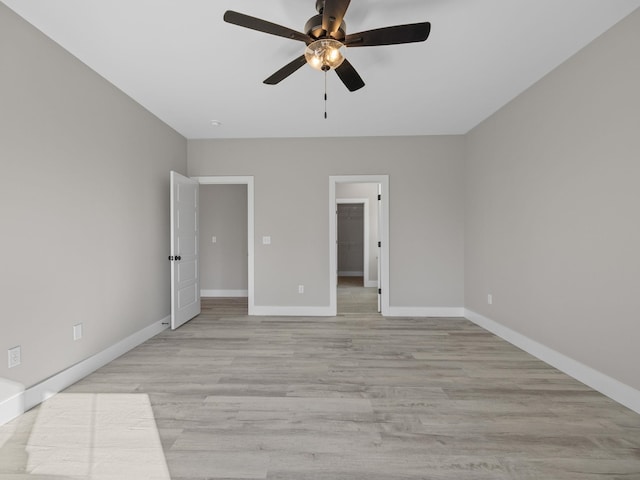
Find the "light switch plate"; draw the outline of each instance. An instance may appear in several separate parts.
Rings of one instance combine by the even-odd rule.
[[[264,236],[263,235],[262,240],[263,245],[270,245],[271,243],[271,237],[269,236]]]
[[[74,341],[80,340],[82,337],[82,323],[81,323],[73,326],[73,337]]]

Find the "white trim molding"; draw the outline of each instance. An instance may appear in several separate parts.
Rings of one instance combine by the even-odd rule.
[[[195,176],[190,178],[196,181],[201,184],[216,184],[235,185],[248,184],[249,182],[253,183],[253,176]]]
[[[513,330],[501,324],[470,310],[465,309],[464,317],[479,326],[491,332],[510,343],[581,382],[615,401],[640,414],[640,391],[552,349]]]
[[[167,317],[148,326],[100,352],[80,362],[25,390],[13,386],[14,393],[5,400],[0,397],[0,425],[5,423],[29,410],[112,361],[165,330],[169,325],[171,316]]]
[[[0,377],[0,426],[5,424],[17,417],[26,411],[24,404],[24,386],[18,383],[10,381]]]
[[[199,295],[203,298],[220,298],[243,297],[248,297],[248,290],[225,290],[215,289],[213,290],[201,290]]]
[[[391,317],[431,317],[452,318],[457,317],[459,318],[464,317],[464,308],[460,307],[400,307],[390,306],[386,316]]]

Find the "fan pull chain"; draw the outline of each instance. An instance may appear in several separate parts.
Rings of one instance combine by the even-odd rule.
[[[325,121],[327,118],[327,70],[325,70],[324,73],[324,80],[325,80],[324,84],[325,89],[324,94],[324,104],[325,108],[324,115]]]

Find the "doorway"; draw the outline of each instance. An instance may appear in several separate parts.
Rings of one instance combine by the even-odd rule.
[[[334,315],[341,313],[371,313],[380,312],[384,315],[388,313],[389,304],[388,217],[388,175],[364,175],[360,176],[330,176],[330,309]],[[344,229],[351,229],[359,233],[348,232],[345,239]],[[358,246],[353,236],[363,238]],[[341,229],[339,222],[344,224]]]
[[[337,315],[378,313],[377,284],[377,251],[375,247],[377,240],[377,200],[377,184],[349,184],[345,183],[337,186],[337,194],[340,198],[336,199],[337,253]],[[343,198],[358,194],[369,194],[364,198]],[[369,203],[370,197],[373,201],[374,211],[370,213]],[[374,247],[370,249],[372,242]]]
[[[199,235],[200,255],[199,259],[200,273],[200,294],[202,298],[213,298],[248,297],[248,272],[247,202],[246,185],[238,184],[200,184],[200,213]]]
[[[364,279],[369,277],[365,273],[364,268],[368,266],[368,258],[365,259],[365,249],[368,245],[368,221],[366,230],[365,227],[365,206],[368,199],[358,200],[337,199],[336,203],[337,209],[337,231],[338,277],[350,277],[357,278],[364,287]]]
[[[215,297],[221,295],[235,297],[247,297],[247,303],[248,315],[252,315],[255,309],[254,298],[254,182],[253,176],[200,176],[202,177],[191,177],[202,186],[210,185],[247,186],[241,190],[246,197],[246,228],[242,229],[241,235],[246,237],[246,243],[243,238],[242,244],[246,246],[246,263],[242,262],[242,269],[246,268],[246,280],[240,280],[242,288],[218,289],[214,284],[204,291],[205,295]],[[220,235],[214,230],[208,232],[205,241],[215,249],[216,244],[222,247],[221,243],[225,241],[225,232]],[[201,210],[201,215],[208,215],[206,208],[215,208],[208,204]],[[227,242],[235,242],[230,237]],[[246,284],[246,291],[243,285]]]

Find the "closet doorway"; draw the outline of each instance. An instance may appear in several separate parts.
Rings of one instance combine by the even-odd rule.
[[[369,314],[384,313],[388,308],[388,295],[383,286],[388,278],[388,245],[386,228],[388,216],[388,207],[384,199],[388,186],[388,176],[346,176],[330,178],[331,220],[330,236],[331,248],[330,262],[331,276],[331,306],[338,315],[351,314]]]
[[[369,255],[371,243],[375,246],[377,237],[377,216],[376,211],[370,218],[369,198],[338,198],[336,202],[337,248],[337,315],[379,313],[379,306],[377,288],[377,255]],[[377,194],[377,184],[372,184],[343,184],[337,187],[339,196],[351,190],[373,194],[374,201]],[[374,265],[370,269],[372,261]]]

